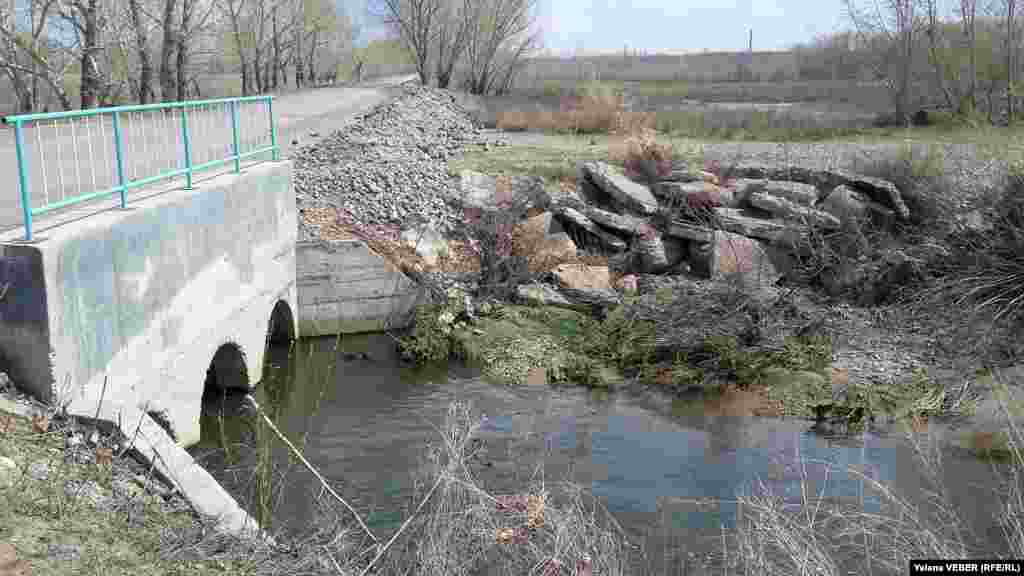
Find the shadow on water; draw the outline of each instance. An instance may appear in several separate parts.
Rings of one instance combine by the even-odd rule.
[[[647,393],[595,393],[581,388],[505,387],[484,383],[474,371],[455,365],[416,371],[400,364],[389,337],[376,335],[299,342],[289,349],[272,349],[256,398],[267,413],[344,497],[359,510],[376,533],[392,532],[407,514],[426,447],[439,441],[437,428],[452,400],[468,400],[486,419],[479,435],[481,446],[472,460],[484,485],[495,493],[519,491],[530,479],[571,480],[588,487],[622,523],[633,540],[659,555],[675,549],[703,552],[717,547],[723,530],[737,523],[735,497],[760,484],[788,501],[798,501],[803,488],[862,506],[867,512],[881,512],[881,501],[865,493],[863,480],[848,471],[852,468],[914,498],[925,479],[910,443],[897,435],[866,432],[853,437],[831,437],[809,431],[809,422],[750,416],[755,403],[743,395],[667,399]],[[320,487],[313,476],[290,459],[285,447],[249,418],[239,414],[239,399],[229,396],[207,402],[202,419],[202,442],[191,450],[216,477],[259,518],[274,509],[275,528],[301,528],[313,514]],[[943,479],[953,502],[984,543],[996,546],[1003,540],[993,521],[998,511],[990,464],[950,451],[944,455]]]

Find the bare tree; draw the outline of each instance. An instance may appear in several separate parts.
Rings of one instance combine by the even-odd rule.
[[[945,41],[943,24],[938,13],[937,0],[924,0],[928,25],[925,31],[929,41],[928,48],[928,53],[936,79],[938,85],[949,107],[962,112],[964,101],[960,94],[960,90],[955,97],[948,81],[948,67],[944,57],[943,50]],[[954,77],[959,88],[959,75]]]
[[[534,47],[539,39],[539,32],[535,30],[535,18],[536,0],[481,0],[475,3],[466,49],[467,69],[466,87],[473,94],[485,94],[495,90],[510,77],[521,58]],[[504,64],[499,55],[507,55],[507,60]]]
[[[140,68],[136,88],[136,97],[140,103],[145,104],[150,102],[155,96],[152,89],[153,69],[149,47],[149,36],[143,20],[142,8],[139,0],[129,0],[129,11],[132,29],[136,45],[136,52]]]
[[[448,88],[456,65],[465,50],[471,26],[473,25],[472,18],[474,11],[472,5],[474,0],[462,0],[461,4],[456,0],[442,0],[436,39],[436,76],[438,88]]]
[[[56,0],[30,0],[30,33],[27,37],[18,30],[14,12],[4,19],[8,24],[0,27],[0,66],[9,77],[14,76],[18,78],[17,83],[22,87],[22,105],[24,112],[38,106],[40,92],[37,81],[43,81],[58,100],[63,109],[68,110],[72,108],[71,100],[64,87],[63,78],[73,63],[66,52],[58,50],[49,50],[52,44],[46,34],[48,24],[57,13],[58,4]]]
[[[380,0],[381,15],[385,23],[389,25],[401,40],[403,45],[412,57],[422,84],[428,84],[430,80],[429,66],[431,57],[431,49],[434,44],[441,18],[442,9],[444,0]],[[475,8],[465,15],[479,13]],[[472,0],[467,0],[466,5],[477,4]]]
[[[967,92],[967,105],[972,113],[977,108],[978,74],[977,43],[977,0],[960,0],[959,11],[969,54],[969,65],[968,78],[969,86]]]
[[[219,5],[228,23],[232,40],[239,59],[242,95],[248,95],[250,92],[249,69],[247,40],[242,23],[242,13],[246,5],[246,0],[222,0]]]
[[[890,62],[888,58],[874,64],[876,69],[888,84],[893,95],[897,114],[908,126],[910,121],[910,93],[913,68],[915,29],[918,22],[916,10],[915,0],[881,0],[866,6],[859,5],[857,0],[843,0],[847,16],[852,22],[860,35],[868,42],[871,36],[883,38],[895,55],[895,62]]]
[[[20,112],[28,112],[33,109],[36,95],[31,82],[35,80],[35,75],[25,72],[18,66],[19,50],[14,40],[17,36],[18,32],[16,25],[17,21],[16,4],[13,0],[7,10],[0,4],[0,30],[5,31],[0,38],[0,67],[11,84],[19,103],[18,108]]]
[[[99,0],[70,0],[66,3],[58,0],[57,6],[60,19],[69,24],[74,35],[80,69],[80,104],[83,109],[94,107],[101,96],[108,88],[109,77],[105,77],[100,65],[99,59],[104,49],[101,40],[102,29],[106,24]]]
[[[162,22],[163,32],[160,56],[160,64],[159,77],[162,101],[171,101],[174,94],[174,75],[172,69],[172,63],[175,45],[176,15],[178,0],[164,0]]]

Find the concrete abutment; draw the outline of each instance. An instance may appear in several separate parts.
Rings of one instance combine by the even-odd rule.
[[[39,399],[68,407],[69,412],[92,417],[99,407],[104,419],[116,422],[119,410],[165,412],[183,446],[197,442],[204,385],[210,376],[218,388],[252,388],[260,379],[268,341],[290,340],[299,335],[294,310],[298,310],[295,264],[297,218],[290,162],[269,162],[247,167],[241,174],[222,174],[199,181],[193,190],[174,189],[130,202],[128,209],[113,209],[75,218],[73,213],[63,214],[59,225],[43,220],[36,223],[36,241],[21,243],[21,229],[0,234],[0,286],[8,285],[6,296],[0,300],[0,353],[13,380]]]

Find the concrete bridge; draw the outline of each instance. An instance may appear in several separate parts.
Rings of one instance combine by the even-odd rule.
[[[107,198],[51,213],[35,220],[32,241],[25,241],[21,227],[0,231],[0,369],[35,396],[75,414],[114,420],[123,413],[166,412],[182,446],[199,441],[201,404],[205,389],[247,388],[260,381],[267,344],[299,337],[299,300],[296,272],[297,215],[290,160],[247,164],[242,171],[202,176],[190,190],[172,182],[132,190],[130,201],[123,208]],[[275,112],[281,120],[283,149],[308,126],[322,131],[391,97],[388,89],[403,78],[379,87],[355,90],[354,103],[338,108],[345,98],[336,88],[282,105],[275,101]],[[0,220],[12,216],[10,197],[17,198],[16,172],[10,174],[0,211]],[[1,164],[13,151],[0,148]]]
[[[166,411],[181,443],[187,445],[199,441],[199,419],[205,383],[220,388],[246,388],[260,380],[267,338],[286,341],[296,337],[296,307],[295,250],[297,223],[290,161],[252,165],[241,174],[218,175],[189,190],[177,189],[134,201],[127,210],[111,210],[40,229],[34,243],[18,243],[19,231],[0,236],[0,326],[0,354],[10,377],[38,398],[82,415],[115,414],[120,404],[148,411]]]

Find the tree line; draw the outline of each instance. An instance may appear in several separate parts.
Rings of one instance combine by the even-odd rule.
[[[459,87],[473,94],[504,93],[510,90],[516,75],[527,61],[541,46],[541,32],[536,21],[537,0],[376,0],[370,8],[400,40],[413,61],[421,82],[442,88]]]
[[[914,112],[923,108],[942,107],[963,118],[998,123],[1012,122],[1018,114],[1022,92],[1021,24],[1017,16],[1016,0],[993,0],[988,3],[970,0],[843,0],[846,17],[851,24],[851,30],[817,37],[814,41],[794,47],[799,77],[806,79],[853,79],[881,81],[887,86],[893,102],[894,116],[903,123],[910,123]]]
[[[343,60],[351,62],[356,31],[351,19],[331,0],[0,0],[0,75],[7,80],[20,113],[47,109],[51,98],[64,110],[132,102],[145,103],[203,97],[200,79],[209,74],[237,74],[239,94],[263,93],[292,85],[297,88],[336,80]]]

